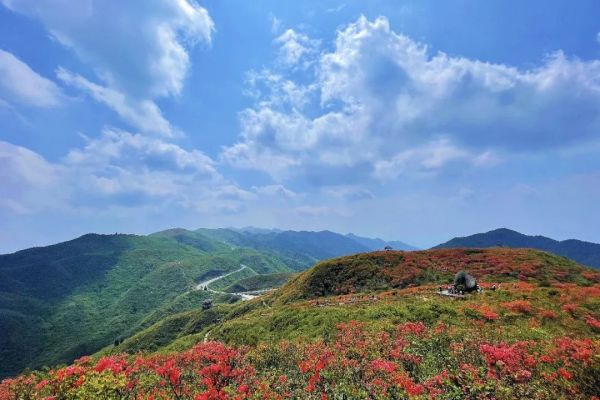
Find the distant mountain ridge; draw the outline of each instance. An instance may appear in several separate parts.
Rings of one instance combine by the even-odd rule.
[[[464,237],[457,237],[432,248],[454,248],[473,247],[478,248],[499,247],[522,248],[531,248],[549,252],[569,258],[581,264],[600,269],[600,244],[573,239],[559,241],[540,235],[532,236],[523,234],[516,231],[505,228],[500,228],[488,232],[476,234]]]
[[[296,270],[303,270],[317,262],[326,259],[346,255],[372,251],[371,248],[341,234],[329,231],[284,231],[253,228],[234,229],[226,228],[213,229],[201,228],[194,231],[212,239],[232,246],[253,248],[259,251],[272,253],[286,261],[290,267]]]
[[[383,249],[387,246],[391,247],[395,250],[399,250],[410,251],[417,250],[419,249],[409,244],[405,243],[401,241],[386,241],[382,239],[378,238],[372,238],[362,237],[351,233],[344,235],[347,237],[365,246],[374,251]]]

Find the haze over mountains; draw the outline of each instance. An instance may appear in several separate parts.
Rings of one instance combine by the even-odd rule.
[[[539,235],[533,236],[527,235],[505,228],[500,228],[489,232],[476,234],[464,237],[456,237],[433,248],[449,248],[472,247],[482,248],[495,247],[530,248],[542,250],[566,257],[576,261],[581,264],[596,268],[600,268],[600,244],[573,239],[559,241]]]

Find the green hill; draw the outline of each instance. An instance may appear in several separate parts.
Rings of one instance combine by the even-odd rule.
[[[281,287],[296,275],[293,273],[275,273],[277,274],[261,275],[257,275],[241,279],[224,289],[224,291],[232,293],[239,292],[247,292]]]
[[[523,398],[550,399],[588,399],[598,395],[600,368],[600,273],[558,256],[532,249],[448,249],[412,252],[377,252],[337,258],[319,263],[274,292],[243,303],[219,304],[207,310],[194,309],[165,317],[114,346],[107,346],[92,359],[84,358],[71,367],[24,376],[0,384],[0,393],[8,398],[34,394],[40,398],[66,395],[87,398],[128,396],[170,398],[182,397],[215,398],[236,394],[243,398],[453,399],[507,399]],[[455,298],[438,294],[438,286],[447,284],[460,268],[474,274],[485,291]]]
[[[211,284],[211,289],[223,292],[235,292],[266,289],[279,286],[286,282],[292,272],[303,270],[318,261],[330,257],[367,251],[366,247],[342,235],[331,232],[303,232],[266,230],[200,229],[194,231],[177,228],[155,233],[149,236],[88,234],[74,240],[50,246],[29,249],[0,256],[0,377],[16,373],[27,367],[33,368],[70,361],[84,354],[92,353],[115,341],[128,337],[171,315],[196,308],[208,297],[221,304],[237,301],[237,296],[194,290],[196,283],[237,270],[242,264],[250,267]]]
[[[405,252],[399,251],[388,251],[362,254],[338,258],[322,262],[301,275],[280,291],[276,297],[283,302],[332,295],[339,295],[367,291],[384,290],[429,284],[443,284],[451,281],[454,274],[460,270],[467,270],[478,279],[491,280],[499,282],[521,278],[536,283],[549,281],[572,282],[584,284],[591,283],[586,277],[591,272],[568,259],[548,253],[527,249],[493,248],[495,249],[447,249]]]
[[[74,240],[51,246],[29,249],[0,257],[0,376],[16,373],[26,367],[37,367],[70,361],[84,354],[92,353],[121,337],[126,337],[174,313],[199,307],[203,300],[215,295],[193,289],[200,280],[238,269],[240,264],[248,265],[260,274],[291,271],[288,267],[274,255],[265,255],[253,249],[233,248],[198,233],[189,233],[176,230],[150,236],[120,235],[86,235]],[[217,296],[216,301],[227,302],[236,299],[229,296]]]

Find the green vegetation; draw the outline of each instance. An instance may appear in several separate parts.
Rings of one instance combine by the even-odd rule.
[[[226,292],[232,293],[239,292],[245,292],[261,290],[281,287],[297,274],[293,273],[274,273],[276,274],[256,275],[250,276],[246,278],[240,279],[233,284],[223,289]]]
[[[213,283],[211,289],[225,291],[241,291],[233,288],[253,290],[280,286],[286,281],[289,273],[301,270],[324,258],[365,251],[365,247],[345,236],[329,232],[240,232],[229,229],[200,229],[196,231],[171,229],[147,236],[125,235],[85,235],[77,239],[51,246],[30,249],[7,255],[0,255],[0,377],[17,373],[26,367],[33,368],[71,361],[81,355],[95,352],[118,339],[127,338],[173,314],[196,309],[209,297],[216,303],[234,303],[239,297],[194,290],[197,283],[239,269],[242,264],[249,268]]]
[[[265,255],[253,249],[231,247],[195,232],[188,238],[181,229],[148,236],[122,235],[87,235],[75,240],[48,247],[31,249],[0,257],[0,376],[14,374],[25,368],[68,362],[82,355],[92,353],[119,338],[126,338],[172,314],[198,308],[207,297],[225,303],[237,300],[234,296],[220,296],[195,290],[195,284],[206,277],[216,276],[238,269],[241,263],[260,273],[269,273],[291,271],[276,255]]]

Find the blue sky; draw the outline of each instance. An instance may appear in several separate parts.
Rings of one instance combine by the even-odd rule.
[[[147,233],[171,227],[254,226],[347,232],[400,240],[425,248],[456,236],[505,227],[561,239],[572,238],[600,242],[600,20],[599,1],[347,1],[202,1],[182,0],[132,1],[0,0],[0,253],[62,241],[87,232]]]

